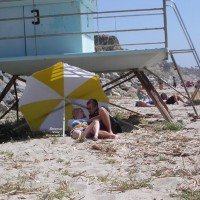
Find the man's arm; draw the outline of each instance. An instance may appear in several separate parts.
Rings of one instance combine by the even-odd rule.
[[[98,116],[95,116],[91,118],[88,120],[89,124],[93,122],[93,121],[97,119],[98,120],[100,120],[100,115],[96,115]]]

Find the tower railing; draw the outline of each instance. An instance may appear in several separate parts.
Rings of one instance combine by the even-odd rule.
[[[178,50],[171,50],[172,55],[173,54],[178,53],[192,53],[194,57],[198,67],[200,68],[200,59],[197,52],[195,47],[191,38],[184,22],[179,11],[177,6],[175,2],[171,0],[167,0],[165,1],[172,3],[168,5],[165,6],[168,6],[172,8],[176,16],[181,27],[184,34],[189,45],[190,49]]]
[[[0,18],[0,28],[2,22],[16,21],[21,21],[25,22],[27,20],[31,21],[31,20],[35,21],[39,20],[41,23],[43,19],[51,18],[68,17],[78,15],[84,16],[93,15],[93,30],[89,31],[88,30],[84,31],[84,28],[81,32],[72,31],[59,33],[47,34],[49,33],[41,34],[37,33],[37,31],[32,34],[27,35],[7,36],[0,36],[0,40],[9,40],[24,39],[35,38],[56,37],[68,35],[88,35],[93,37],[103,35],[111,36],[115,36],[119,41],[121,50],[134,49],[145,49],[164,48],[168,48],[167,33],[166,3],[167,1],[163,0],[163,6],[155,8],[137,9],[121,10],[99,11],[93,12],[69,13],[50,15],[44,15],[40,12],[39,16],[24,17],[8,18]],[[97,47],[108,46],[112,47],[112,45],[116,47],[116,44],[104,43],[106,44],[101,44],[97,42],[96,45]]]

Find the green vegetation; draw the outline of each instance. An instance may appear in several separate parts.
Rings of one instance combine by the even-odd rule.
[[[187,191],[182,191],[181,194],[176,195],[179,199],[184,200],[199,200],[200,198],[200,191],[196,191],[186,190]]]
[[[12,180],[8,180],[5,184],[1,185],[0,190],[0,194],[6,194],[4,193],[15,194],[20,193],[27,194],[25,193],[40,191],[41,189],[40,187],[36,188],[32,187],[31,188],[29,184],[27,184],[28,181],[34,179],[36,175],[36,172],[33,172],[29,174],[25,173],[20,173],[17,178],[17,182],[14,183]]]
[[[119,112],[117,112],[113,114],[113,118],[118,119],[122,119],[126,118],[126,117],[125,113]]]
[[[105,162],[108,164],[115,164],[117,161],[114,159],[110,159]]]
[[[13,182],[13,178],[15,177],[9,178],[9,179],[5,184],[1,185],[0,190],[0,194],[7,194],[11,195],[20,194],[28,194],[33,192],[34,193],[39,193],[40,198],[38,199],[47,199],[51,200],[56,199],[62,199],[65,197],[72,198],[74,194],[74,190],[75,189],[71,188],[70,184],[65,181],[61,181],[58,186],[55,190],[54,192],[44,192],[48,190],[50,190],[43,186],[41,187],[33,187],[32,184],[30,186],[30,181],[35,179],[38,173],[38,171],[34,171],[29,174],[29,173],[22,172],[16,177],[17,181],[18,182]]]
[[[163,156],[160,156],[159,159],[159,161],[167,161],[169,159]]]
[[[12,142],[22,140],[30,140],[30,138],[40,138],[46,135],[44,134],[46,133],[39,131],[31,131],[29,127],[24,118],[21,118],[18,122],[16,121],[12,122],[8,121],[3,124],[0,125],[0,143],[7,142]]]
[[[129,176],[133,176],[132,175],[138,172],[138,169],[133,167],[133,168],[128,169],[127,171]]]
[[[70,185],[70,184],[65,181],[61,181],[59,184],[59,187],[53,192],[49,192],[49,191],[44,193],[41,195],[40,195],[39,199],[46,199],[50,200],[59,199],[61,200],[62,199],[65,197],[67,197],[67,199],[74,199],[74,195],[75,191],[74,190]]]
[[[108,176],[110,175],[105,175],[107,176],[97,176],[97,180],[101,182],[108,182],[109,180]]]
[[[70,172],[67,170],[66,170],[61,173],[61,174],[65,176],[72,176]]]
[[[0,151],[0,155],[6,155],[7,157],[12,158],[14,154],[12,151]]]
[[[168,130],[177,131],[181,130],[185,127],[182,123],[176,122],[168,122],[167,121],[163,122],[160,126],[155,127],[155,129],[159,131],[164,130]]]
[[[184,125],[178,122],[174,123],[169,122],[165,122],[163,125],[163,130],[167,130],[178,131],[183,129],[184,127]]]
[[[58,142],[58,138],[56,137],[52,137],[51,140],[51,144],[57,144]]]
[[[148,179],[149,180],[144,180],[138,181],[134,180],[126,181],[113,181],[112,185],[114,185],[113,189],[116,190],[124,191],[129,190],[136,189],[145,188],[152,189],[152,185],[150,184],[150,180]]]
[[[64,159],[58,158],[56,162],[59,163],[61,163],[65,161]]]
[[[13,121],[15,122],[7,121],[5,123],[0,125],[0,143],[8,142],[12,142],[24,140],[28,141],[32,138],[33,138],[52,137],[51,141],[53,145],[54,144],[58,143],[58,141],[57,136],[61,136],[58,134],[52,134],[47,132],[39,131],[31,131],[25,119],[23,118],[22,118],[18,120],[20,121]]]

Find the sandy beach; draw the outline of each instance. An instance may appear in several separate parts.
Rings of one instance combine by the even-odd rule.
[[[39,200],[51,199],[88,200],[92,199],[99,200],[166,200],[183,199],[183,195],[185,191],[189,192],[194,191],[199,195],[200,187],[200,125],[199,120],[193,117],[194,112],[192,106],[186,106],[182,103],[168,106],[174,117],[174,121],[178,121],[185,127],[180,131],[164,130],[162,128],[164,120],[156,107],[150,108],[145,107],[139,108],[134,106],[134,99],[130,97],[125,98],[110,98],[112,102],[141,113],[140,123],[134,126],[128,126],[134,119],[134,113],[128,112],[112,106],[110,108],[112,112],[124,112],[124,116],[130,116],[123,128],[123,133],[120,133],[121,138],[114,140],[109,139],[96,141],[88,140],[82,143],[78,143],[69,137],[50,137],[39,139],[31,139],[26,141],[16,142],[9,142],[1,145],[0,152],[0,200],[15,200],[20,199]],[[196,105],[196,109],[200,114],[200,105]]]

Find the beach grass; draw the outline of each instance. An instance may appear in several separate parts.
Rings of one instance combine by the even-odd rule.
[[[200,198],[200,191],[196,191],[186,190],[187,191],[182,191],[181,194],[178,194],[177,197],[184,200],[199,200]]]
[[[177,132],[175,131],[179,131],[183,129],[184,129],[185,125],[181,123],[177,122],[171,122],[165,121],[160,124],[154,127],[154,128],[156,131],[169,130],[173,131]]]
[[[11,142],[19,141],[24,140],[29,140],[32,138],[41,138],[47,135],[45,133],[41,131],[31,131],[27,123],[24,118],[21,118],[17,121],[7,121],[3,124],[0,125],[0,143]]]

